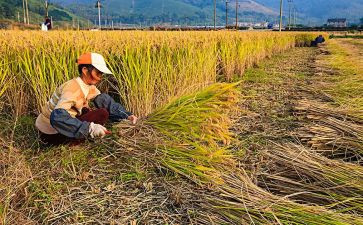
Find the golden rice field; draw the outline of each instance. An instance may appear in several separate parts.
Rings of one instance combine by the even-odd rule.
[[[237,32],[229,31],[195,32],[146,32],[138,31],[116,32],[61,31],[45,33],[33,31],[0,31],[0,115],[2,130],[0,137],[0,224],[222,224],[363,224],[363,170],[359,163],[338,161],[325,152],[313,151],[304,146],[288,143],[270,143],[266,151],[250,154],[251,164],[257,159],[265,171],[257,176],[241,158],[245,151],[236,131],[237,118],[245,119],[239,104],[255,96],[244,94],[245,71],[258,65],[265,60],[295,47],[308,46],[318,33]],[[62,147],[43,148],[41,144],[29,144],[38,141],[32,124],[41,107],[60,84],[78,75],[76,64],[77,57],[84,52],[97,52],[104,56],[113,73],[100,84],[100,89],[110,93],[128,109],[141,118],[136,127],[126,122],[110,125],[113,135],[105,139],[87,142],[79,147]],[[138,199],[139,195],[151,192],[160,180],[171,195],[159,202],[155,196],[164,192],[157,193],[148,199]],[[360,148],[362,133],[359,123],[348,129],[357,136],[348,139],[355,150]],[[146,191],[125,201],[136,187],[129,187],[130,182]],[[110,175],[122,168],[127,170],[110,179]],[[116,192],[118,185],[126,188],[125,193]],[[104,185],[103,189],[94,188],[95,181]],[[304,106],[300,105],[299,111],[310,111]],[[179,212],[170,212],[177,207],[184,208]],[[330,111],[321,109],[313,112],[325,113]],[[162,208],[171,198],[173,203]],[[171,208],[166,214],[162,214],[165,208]],[[181,195],[174,193],[181,187]],[[115,206],[112,199],[119,199]],[[149,207],[140,207],[141,202]]]
[[[137,115],[144,116],[168,102],[173,98],[199,90],[219,80],[233,80],[235,76],[241,76],[245,69],[257,63],[264,58],[297,45],[304,45],[307,40],[312,40],[315,34],[247,33],[241,34],[230,32],[216,32],[212,33],[204,32],[109,32],[105,33],[75,32],[55,32],[49,33],[4,31],[0,33],[1,74],[0,81],[2,82],[0,94],[4,94],[6,87],[15,87],[16,93],[6,93],[4,98],[12,99],[8,103],[13,111],[20,115],[29,112],[37,112],[43,103],[47,101],[54,89],[63,82],[77,75],[75,61],[81,53],[91,51],[103,54],[107,60],[115,75],[112,79],[113,88],[119,95],[128,108]],[[32,97],[25,100],[31,93]],[[24,97],[18,93],[24,93]]]

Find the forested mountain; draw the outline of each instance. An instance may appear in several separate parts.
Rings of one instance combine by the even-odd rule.
[[[363,0],[328,0],[293,0],[291,6],[296,8],[298,14],[301,20],[302,20],[306,23],[310,22],[317,23],[321,24],[326,22],[328,18],[347,18],[348,22],[355,23],[359,21],[359,18],[363,18]],[[272,8],[275,10],[279,10],[279,0],[257,0],[255,1],[264,5]],[[284,0],[284,9],[286,15],[289,7],[287,0]]]
[[[147,25],[164,23],[197,25],[213,24],[213,0],[101,0],[102,6],[102,24],[112,21],[130,24],[140,24]],[[363,16],[363,0],[352,0],[348,1],[338,0],[294,0],[290,7],[297,10],[298,23],[314,25],[321,25],[325,23],[328,18],[347,18],[349,22],[358,22]],[[97,9],[95,8],[96,0],[51,0],[50,14],[55,20],[64,21],[71,21],[76,15],[92,22],[97,21]],[[273,22],[278,20],[279,8],[280,0],[239,0],[238,15],[240,22],[265,21]],[[9,18],[17,21],[18,12],[22,17],[22,0],[0,0],[0,18]],[[44,12],[44,0],[28,0],[31,18],[34,22],[42,19]],[[217,0],[217,25],[224,25],[226,12],[226,0]],[[235,20],[235,0],[229,0],[228,9],[229,23],[233,24]],[[289,6],[287,0],[284,0],[284,12],[285,24],[287,19]]]
[[[9,19],[15,21],[20,21],[20,22],[24,21],[23,4],[23,0],[0,0],[0,19]],[[45,12],[44,1],[42,0],[28,0],[29,16],[31,24],[36,24],[40,23],[44,21]],[[54,21],[58,21],[69,22],[76,19],[78,20],[78,17],[72,13],[67,9],[59,5],[50,4],[49,9],[49,15],[51,15]],[[82,18],[81,21],[86,22]]]
[[[200,24],[213,24],[213,1],[197,0],[101,0],[103,7],[102,12],[104,20],[111,18],[115,21],[126,23],[134,23],[153,24],[157,23]],[[254,1],[248,0],[240,1],[238,10],[239,12],[240,21],[247,20],[251,21],[271,20],[277,17],[277,11],[273,10]],[[97,11],[95,7],[96,0],[54,0],[65,7],[69,8],[73,12],[81,15],[93,21],[97,19]],[[222,26],[225,22],[225,1],[217,0],[217,23]],[[230,24],[235,21],[235,1],[230,1],[228,7]]]

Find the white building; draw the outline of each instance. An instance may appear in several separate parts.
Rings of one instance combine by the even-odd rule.
[[[344,18],[336,18],[332,19],[328,19],[327,24],[327,26],[332,27],[340,28],[343,27],[347,27],[347,20]]]

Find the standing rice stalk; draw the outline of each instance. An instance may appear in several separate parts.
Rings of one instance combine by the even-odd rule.
[[[218,78],[229,80],[236,76],[241,76],[245,69],[257,63],[263,58],[284,50],[295,45],[297,40],[302,36],[307,39],[312,39],[316,33],[288,33],[284,34],[272,33],[264,33],[208,32],[142,32],[138,31],[97,33],[93,32],[74,32],[64,31],[45,33],[30,31],[1,31],[0,50],[3,57],[3,61],[9,65],[3,73],[5,77],[16,79],[18,85],[23,82],[24,93],[32,93],[29,105],[29,111],[36,113],[59,84],[78,75],[75,61],[80,54],[91,51],[103,54],[115,74],[110,81],[117,93],[128,109],[141,116],[148,115],[156,109],[168,103],[176,97],[195,92],[215,82]],[[15,96],[8,96],[9,100]],[[10,91],[7,95],[12,95]]]
[[[10,73],[8,71],[9,69],[5,60],[0,60],[0,98],[2,97],[6,90],[9,86],[9,78],[6,76]]]
[[[0,60],[0,64],[3,64],[1,65],[0,66],[0,110],[1,112],[4,106],[4,103],[3,96],[5,92],[9,86],[10,83],[6,76],[8,73],[8,67],[6,67],[6,63],[5,62]]]

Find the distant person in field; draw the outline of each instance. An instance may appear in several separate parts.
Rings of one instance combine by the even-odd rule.
[[[323,36],[321,35],[319,35],[315,40],[311,42],[311,46],[315,47],[319,46],[317,45],[326,41],[325,40]]]
[[[44,23],[46,27],[47,25],[47,29],[48,31],[52,29],[52,25],[51,20],[48,16],[46,17],[45,18],[45,22]]]
[[[77,61],[78,66],[79,76],[65,83],[58,87],[49,100],[42,108],[41,112],[36,121],[36,126],[40,133],[40,137],[43,142],[50,145],[55,145],[64,144],[68,142],[76,143],[88,138],[101,138],[110,133],[103,125],[109,120],[115,122],[127,119],[136,124],[138,118],[134,115],[126,110],[121,104],[115,102],[114,99],[104,92],[102,95],[95,85],[100,82],[105,74],[112,74],[108,68],[104,59],[100,54],[94,53],[87,53],[80,56]],[[96,109],[91,109],[88,102],[92,100]]]

